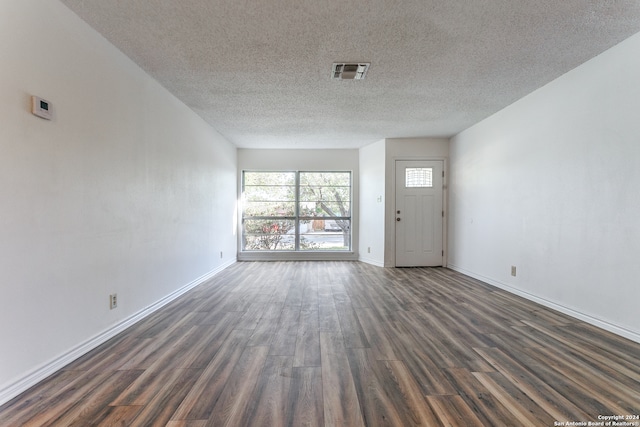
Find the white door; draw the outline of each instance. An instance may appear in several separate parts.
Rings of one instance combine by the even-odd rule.
[[[443,161],[396,161],[396,207],[395,211],[396,229],[396,237],[395,264],[399,267],[422,266],[443,266]]]

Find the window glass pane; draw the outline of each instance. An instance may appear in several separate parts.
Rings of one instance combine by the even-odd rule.
[[[350,197],[351,191],[350,184],[351,174],[347,172],[300,172],[300,216],[347,217],[351,215],[350,206]]]
[[[244,172],[243,201],[243,217],[262,216],[295,216],[295,196],[296,192],[295,181],[295,172]]]
[[[295,186],[295,172],[252,172],[244,171],[244,186],[257,185],[262,185],[277,186],[288,185]]]
[[[350,198],[350,187],[310,186],[301,186],[300,193],[300,201],[322,201],[349,202]]]
[[[342,251],[349,250],[350,246],[350,220],[326,219],[319,219],[301,221],[300,230],[300,249],[304,251]]]
[[[244,250],[295,250],[295,221],[282,219],[257,219],[259,220],[246,219],[243,224]]]
[[[351,172],[300,172],[300,183],[302,186],[307,185],[327,184],[333,186],[341,186],[350,187],[351,183]]]
[[[243,217],[268,216],[281,216],[290,217],[295,216],[295,202],[247,202],[245,201],[243,205],[244,206],[243,213]]]
[[[253,202],[258,201],[266,201],[295,202],[295,186],[253,186],[245,185],[244,192],[244,200]]]
[[[242,250],[251,251],[321,251],[350,250],[351,190],[351,172],[273,172],[253,172],[243,171],[242,203]]]
[[[432,168],[406,168],[406,174],[405,187],[410,188],[420,188],[431,187],[433,186],[432,179]]]
[[[300,217],[349,217],[351,204],[343,201],[339,202],[324,201],[318,202],[300,202]]]

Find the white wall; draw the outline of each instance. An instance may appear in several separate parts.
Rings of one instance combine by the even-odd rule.
[[[359,260],[373,265],[384,266],[384,247],[385,241],[384,237],[385,219],[385,160],[386,146],[385,139],[364,147],[359,150],[360,182],[360,209],[359,214],[360,230],[359,234],[360,238],[360,249]]]
[[[346,149],[342,150],[330,149],[324,150],[302,149],[238,149],[238,174],[237,178],[238,198],[240,198],[242,173],[243,170],[269,170],[312,171],[317,170],[352,171],[352,249],[351,253],[338,252],[332,253],[315,253],[311,252],[285,253],[239,253],[238,258],[242,260],[259,259],[333,259],[356,260],[358,252],[358,242],[359,182],[359,154],[357,149]],[[238,242],[238,251],[241,247],[240,236]]]
[[[235,261],[236,149],[58,1],[26,0],[7,0],[0,2],[0,244],[0,286],[3,304],[0,314],[0,404],[49,372],[83,352],[153,304]],[[30,114],[29,104],[32,93],[53,102],[54,120],[46,121]],[[108,296],[117,292],[120,307],[109,311]]]
[[[640,317],[638,313],[640,266],[638,259],[640,252],[640,81],[640,33],[623,42],[452,139],[450,160],[452,175],[450,191],[450,266],[499,286],[510,289],[551,306],[640,342]],[[517,277],[510,277],[511,265],[517,266]]]
[[[449,140],[446,138],[387,138],[386,143],[385,165],[387,178],[385,187],[387,195],[385,205],[385,267],[391,267],[395,266],[395,175],[395,160],[401,160],[421,159],[426,160],[444,160],[445,173],[448,167],[449,145]],[[447,200],[447,192],[445,188],[444,196],[445,198],[444,204],[446,212]],[[446,235],[447,225],[445,220],[444,226],[446,242]],[[445,255],[447,252],[446,243],[445,244]]]

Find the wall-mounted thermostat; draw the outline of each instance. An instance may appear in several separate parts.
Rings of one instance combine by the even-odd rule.
[[[47,120],[51,120],[52,116],[52,104],[48,101],[36,96],[32,96],[32,113],[37,116]]]

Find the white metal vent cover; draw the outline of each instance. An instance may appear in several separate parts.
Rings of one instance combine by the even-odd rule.
[[[370,63],[333,63],[332,71],[331,75],[332,79],[343,80],[360,80],[365,78],[368,68],[369,70]]]

